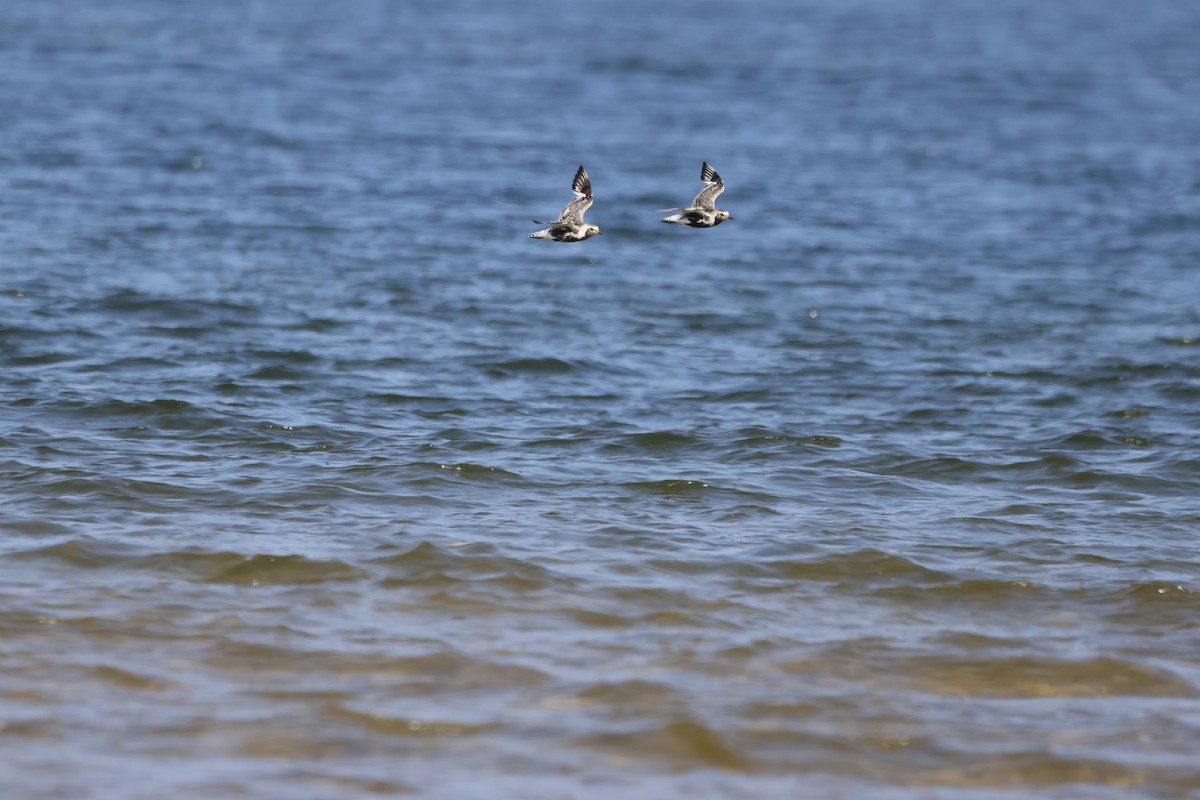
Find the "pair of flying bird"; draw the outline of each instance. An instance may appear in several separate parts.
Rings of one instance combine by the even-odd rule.
[[[601,233],[598,226],[584,222],[583,215],[593,202],[590,180],[582,164],[577,171],[572,184],[574,198],[567,205],[556,222],[533,220],[537,224],[550,226],[530,234],[530,238],[551,240],[561,242],[577,242]],[[702,167],[700,179],[706,185],[695,197],[690,207],[666,209],[681,212],[664,218],[662,222],[700,228],[714,227],[727,219],[733,219],[728,211],[716,209],[715,201],[724,189],[723,180],[706,161]]]

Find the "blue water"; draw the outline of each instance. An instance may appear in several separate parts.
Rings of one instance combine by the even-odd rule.
[[[1200,110],[1199,5],[1180,1],[627,3],[161,2],[50,2],[0,5],[0,790],[5,798],[711,797],[1052,798],[1200,797],[1200,564]],[[564,245],[526,238],[565,204],[579,163],[591,173],[600,238]],[[705,231],[662,225],[658,211],[692,199],[703,160],[721,172],[733,221]]]

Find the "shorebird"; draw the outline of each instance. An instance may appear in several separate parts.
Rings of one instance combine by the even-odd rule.
[[[534,223],[550,227],[529,234],[529,238],[548,239],[559,242],[577,242],[601,233],[599,227],[593,224],[584,223],[583,216],[593,202],[590,180],[584,167],[580,164],[571,186],[575,197],[565,206],[557,222],[547,222],[534,219]]]
[[[701,228],[714,227],[727,219],[733,219],[728,211],[715,209],[715,200],[723,191],[725,187],[722,179],[708,163],[703,162],[700,178],[706,185],[694,198],[691,207],[666,209],[681,212],[662,219],[662,222]]]

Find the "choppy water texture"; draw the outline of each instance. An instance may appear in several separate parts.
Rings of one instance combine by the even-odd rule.
[[[4,798],[730,798],[1200,798],[1200,277],[1200,4],[1180,1],[737,3],[116,2],[0,4],[0,779]],[[530,218],[558,214],[579,162],[592,173],[601,237],[571,246],[529,241]],[[702,159],[723,173],[732,221],[710,231],[661,226],[659,210],[691,199]]]

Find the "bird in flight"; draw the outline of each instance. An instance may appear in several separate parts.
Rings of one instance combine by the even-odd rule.
[[[574,197],[565,207],[556,222],[533,220],[537,224],[550,226],[529,234],[530,238],[550,240],[560,242],[577,242],[601,233],[598,226],[583,222],[584,215],[593,202],[592,190],[589,177],[581,164],[575,175],[572,185]]]
[[[716,209],[715,200],[724,190],[724,181],[708,163],[703,162],[700,178],[705,184],[693,201],[691,207],[666,209],[665,210],[682,212],[662,219],[662,222],[701,228],[713,227],[733,218],[728,211]]]

